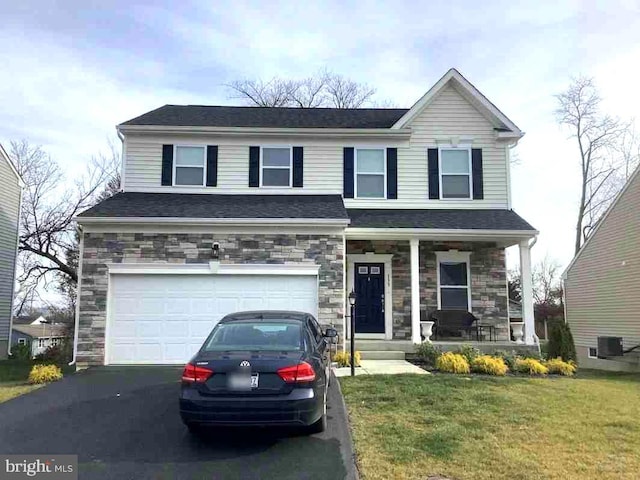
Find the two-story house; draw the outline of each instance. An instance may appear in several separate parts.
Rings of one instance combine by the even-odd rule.
[[[78,364],[179,363],[187,361],[219,318],[230,312],[259,309],[284,309],[310,312],[342,333],[347,333],[348,293],[357,292],[356,338],[415,343],[420,342],[420,320],[430,310],[455,308],[471,311],[480,321],[493,325],[500,341],[510,340],[505,247],[519,245],[521,254],[526,342],[533,343],[533,310],[530,275],[529,242],[538,232],[511,209],[509,152],[524,133],[458,72],[452,68],[411,109],[316,109],[166,105],[117,126],[123,141],[122,192],[79,215],[78,222],[82,228],[77,349]]]
[[[4,148],[0,144],[0,359],[5,358],[10,350],[9,344],[13,306],[13,299],[15,287],[15,280],[21,201],[24,184],[16,168],[13,164]]]

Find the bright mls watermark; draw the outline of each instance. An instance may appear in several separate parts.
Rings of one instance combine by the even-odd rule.
[[[76,480],[78,477],[77,469],[78,463],[78,459],[77,455],[0,455],[0,480],[9,479],[13,480],[22,479],[72,480]]]

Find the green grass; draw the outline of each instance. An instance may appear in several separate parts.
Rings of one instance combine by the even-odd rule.
[[[458,479],[610,479],[639,478],[640,464],[640,375],[599,373],[582,371],[576,378],[540,378],[439,375],[402,375],[345,377],[340,380],[349,411],[360,471],[364,479],[425,479],[432,474]]]
[[[31,369],[35,363],[31,361],[19,360],[11,359],[13,360],[4,360],[0,361],[0,403],[33,390],[40,387],[42,385],[31,385],[27,383],[28,376]],[[71,374],[75,369],[75,367],[70,367],[66,364],[61,366],[64,375]]]

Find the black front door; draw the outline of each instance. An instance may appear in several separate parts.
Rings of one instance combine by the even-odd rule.
[[[384,296],[384,263],[355,263],[355,276],[354,287],[356,295],[356,310],[355,333],[385,333]]]

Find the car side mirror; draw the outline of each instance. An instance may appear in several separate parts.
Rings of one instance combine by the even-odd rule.
[[[326,328],[323,336],[327,338],[334,338],[338,336],[338,333],[336,329],[332,328]]]

